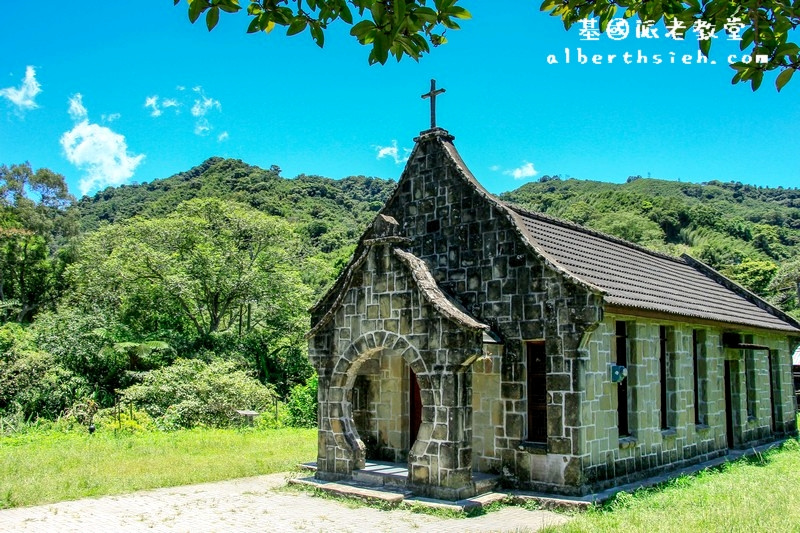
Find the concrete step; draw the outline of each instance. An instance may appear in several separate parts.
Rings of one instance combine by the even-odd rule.
[[[289,484],[305,486],[321,490],[342,497],[383,503],[392,506],[396,506],[403,502],[408,494],[404,493],[385,490],[374,489],[350,483],[340,482],[331,482],[319,480],[312,478],[297,478],[289,480]]]
[[[473,473],[473,481],[476,487],[476,494],[480,495],[493,492],[498,487],[500,480],[500,476],[481,473]]]
[[[407,483],[408,470],[404,467],[392,464],[374,463],[367,463],[364,469],[353,470],[353,480],[357,482],[374,485],[395,487],[402,488],[406,487]]]
[[[433,509],[444,509],[459,512],[467,512],[485,507],[497,502],[505,502],[510,501],[509,495],[504,493],[489,493],[458,501],[449,501],[415,496],[409,491],[400,490],[386,487],[371,487],[352,481],[331,482],[319,480],[315,478],[295,478],[289,480],[289,484],[314,488],[341,497],[381,503],[391,507],[402,506],[417,507],[425,507]]]

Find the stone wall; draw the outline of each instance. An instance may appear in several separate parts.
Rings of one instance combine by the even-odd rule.
[[[452,137],[442,130],[424,133],[417,144],[395,193],[382,212],[401,223],[401,234],[411,239],[408,250],[428,264],[440,286],[459,301],[476,318],[490,325],[503,341],[503,356],[491,356],[491,373],[482,372],[480,363],[473,370],[474,392],[480,395],[480,410],[474,405],[480,432],[480,454],[473,463],[483,471],[504,474],[511,485],[563,490],[563,485],[580,484],[580,463],[573,459],[583,438],[579,419],[582,370],[577,351],[584,332],[600,318],[600,297],[566,277],[530,248],[507,209],[498,205],[471,176],[450,143]],[[548,404],[548,455],[541,455],[542,450],[527,447],[527,399],[525,357],[525,341],[542,340],[546,341]]]
[[[319,410],[318,476],[325,479],[349,478],[354,469],[363,467],[367,454],[367,444],[374,439],[378,456],[396,461],[408,458],[411,485],[419,493],[453,499],[473,494],[471,442],[471,376],[468,363],[481,354],[482,331],[467,328],[445,316],[423,295],[407,265],[399,259],[394,243],[367,245],[352,281],[331,318],[316,332],[310,343],[310,357],[319,375]],[[422,418],[416,443],[410,442],[407,373],[409,367],[416,373],[422,400]],[[367,394],[366,401],[353,395]]]
[[[773,418],[767,352],[755,352],[753,390],[757,407],[753,417],[747,418],[746,380],[743,351],[723,348],[721,329],[678,322],[649,320],[609,314],[587,340],[583,357],[586,363],[586,384],[582,422],[586,429],[583,455],[585,483],[594,489],[630,481],[644,476],[727,454],[725,383],[725,361],[730,360],[734,447],[747,447],[795,431],[792,396],[784,393],[791,385],[790,362],[785,338],[764,334],[755,336],[754,341],[772,347],[775,406],[775,432],[772,428]],[[610,365],[615,362],[615,322],[626,321],[629,327],[628,378],[630,414],[630,436],[619,436],[617,423],[618,385],[611,382]],[[668,429],[661,428],[661,386],[659,362],[660,326],[666,326],[667,346]],[[698,332],[698,374],[700,378],[699,403],[696,407],[694,393],[693,330]],[[696,423],[695,408],[699,408],[700,423]]]
[[[505,401],[502,396],[502,345],[486,344],[482,357],[475,361],[472,366],[473,446],[473,467],[474,471],[500,473],[502,469],[502,450],[496,446],[496,438],[505,438],[505,433],[503,429],[505,418]]]

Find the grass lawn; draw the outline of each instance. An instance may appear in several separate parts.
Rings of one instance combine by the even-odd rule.
[[[40,504],[91,496],[126,493],[137,490],[235,478],[291,470],[297,463],[313,459],[316,453],[316,430],[289,429],[249,431],[198,429],[173,432],[148,432],[118,435],[98,433],[92,436],[84,433],[31,432],[12,437],[0,438],[0,508]],[[574,515],[568,525],[544,530],[550,533],[639,531],[644,532],[800,532],[800,441],[792,439],[779,449],[694,475],[681,477],[657,488],[638,491],[633,494],[621,493],[605,506]]]
[[[0,508],[34,505],[93,496],[126,493],[142,489],[181,485],[265,474],[291,470],[297,463],[312,460],[316,457],[316,429],[271,429],[248,431],[204,429],[171,432],[152,432],[128,434],[44,433],[34,432],[12,437],[0,437]]]
[[[586,532],[794,532],[800,531],[800,440],[790,440],[780,449],[725,465],[718,469],[676,479],[657,489],[641,490],[633,494],[622,493],[603,507],[578,514],[566,525],[545,530],[549,533]]]

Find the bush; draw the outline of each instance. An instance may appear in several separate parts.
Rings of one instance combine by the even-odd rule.
[[[123,357],[116,353],[110,353],[102,349],[108,343],[103,334],[104,329],[108,326],[107,322],[101,315],[90,315],[73,308],[62,308],[55,312],[46,312],[39,315],[31,330],[34,339],[38,347],[53,356],[60,366],[88,382],[97,401],[106,406],[113,404],[113,392],[120,384],[121,379],[128,367]]]
[[[263,385],[240,369],[234,362],[219,360],[208,363],[202,361],[179,359],[173,365],[148,372],[141,383],[121,391],[122,401],[140,408],[153,418],[157,425],[165,429],[191,428],[196,426],[227,427],[234,425],[239,420],[235,410],[247,410],[264,411],[274,402],[275,394],[272,387]]]
[[[56,357],[47,352],[37,349],[28,330],[17,324],[9,323],[0,327],[0,412],[11,412],[27,421],[37,417],[54,419],[59,416],[79,398],[87,394],[91,388],[85,379],[60,365]]]
[[[118,409],[112,407],[98,411],[95,416],[94,421],[99,431],[120,431],[128,433],[137,433],[151,431],[156,429],[153,419],[144,411],[129,409]]]
[[[288,399],[286,405],[288,412],[287,421],[289,425],[296,427],[317,427],[317,410],[318,376],[315,374],[308,379],[304,385],[296,385],[291,391]]]

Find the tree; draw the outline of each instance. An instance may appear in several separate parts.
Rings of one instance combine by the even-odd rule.
[[[749,81],[754,92],[761,85],[765,72],[779,70],[775,83],[779,91],[786,85],[800,65],[800,47],[789,39],[792,33],[800,24],[800,10],[797,3],[787,0],[677,0],[666,2],[641,0],[544,0],[540,9],[562,19],[566,29],[587,19],[595,21],[599,18],[599,30],[604,33],[611,21],[617,17],[619,8],[626,9],[622,15],[626,19],[636,15],[643,26],[652,26],[663,20],[668,29],[674,29],[676,35],[682,38],[689,29],[693,29],[701,35],[698,41],[700,50],[707,56],[716,32],[725,31],[740,37],[739,46],[742,51],[749,49],[749,56],[754,59],[748,63],[740,61],[731,65],[736,72],[733,77],[732,84]],[[767,62],[759,62],[760,56]]]
[[[783,263],[771,279],[768,290],[772,297],[771,301],[800,320],[800,256],[797,256],[792,259]]]
[[[34,172],[29,162],[18,165],[0,165],[0,320],[29,321],[42,305],[54,302],[59,288],[59,276],[64,267],[59,250],[78,230],[73,211],[69,209],[75,200],[68,192],[64,177],[47,169],[40,169]]]
[[[645,246],[653,247],[664,241],[664,234],[660,227],[654,222],[642,216],[635,213],[624,211],[608,213],[596,220],[590,222],[591,227],[608,234]]]
[[[472,17],[467,10],[457,5],[459,0],[253,0],[248,4],[247,13],[252,19],[248,28],[248,33],[263,32],[269,33],[277,26],[285,27],[287,35],[291,36],[307,30],[314,41],[321,48],[324,44],[324,34],[330,24],[336,21],[340,21],[352,27],[350,33],[363,45],[372,45],[369,57],[370,64],[386,62],[390,53],[399,60],[406,55],[416,60],[430,51],[429,43],[435,47],[446,43],[445,33],[447,29],[460,29],[459,24],[453,19],[467,19]],[[221,13],[235,13],[243,9],[238,0],[187,0],[189,20],[194,24],[205,12],[205,21],[209,32],[217,25]],[[182,0],[174,0],[175,6]]]
[[[119,315],[119,320],[143,336],[167,330],[180,331],[192,330],[200,340],[219,332],[236,331],[241,334],[273,322],[283,325],[293,321],[282,316],[302,313],[308,299],[292,261],[292,227],[283,221],[241,204],[211,198],[192,200],[181,204],[175,212],[163,218],[148,219],[134,218],[127,222],[106,227],[90,235],[82,246],[82,258],[71,272],[78,289],[76,296],[85,309],[95,307]]]
[[[723,272],[724,274],[753,292],[763,297],[767,297],[769,292],[768,288],[772,279],[778,271],[778,266],[774,263],[770,261],[747,258],[738,264],[727,267]]]

